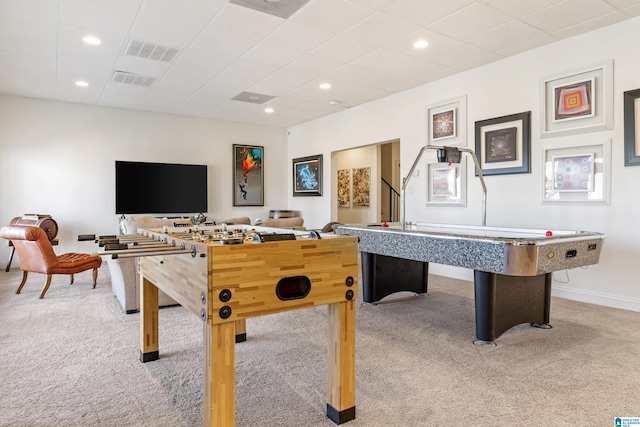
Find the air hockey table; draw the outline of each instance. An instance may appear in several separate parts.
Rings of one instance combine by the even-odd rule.
[[[422,294],[427,292],[428,262],[474,269],[476,336],[478,343],[489,343],[516,324],[527,323],[543,328],[549,328],[550,301],[553,272],[598,264],[605,236],[600,233],[583,231],[546,230],[406,222],[404,230],[401,223],[340,225],[334,230],[338,234],[358,237],[358,247],[362,257],[362,294],[364,303],[374,303],[395,292],[408,291]]]

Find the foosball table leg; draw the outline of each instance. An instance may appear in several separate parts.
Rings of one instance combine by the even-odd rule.
[[[235,358],[236,322],[227,322],[219,324],[204,323],[203,327],[204,367],[203,419],[203,427],[227,427],[235,425]]]
[[[158,288],[148,280],[141,276],[140,298],[141,334],[140,360],[144,363],[151,361],[158,360],[159,356],[158,325],[158,312],[159,308],[158,297]]]
[[[351,300],[346,302],[335,303],[328,305],[328,360],[329,366],[327,416],[338,425],[356,419],[355,397],[355,302]]]

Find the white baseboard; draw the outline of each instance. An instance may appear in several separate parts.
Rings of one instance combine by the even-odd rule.
[[[614,308],[640,312],[640,299],[626,298],[614,295],[565,287],[554,283],[552,286],[552,296],[582,302]],[[443,265],[441,264],[429,263],[429,273],[473,282],[473,270],[465,268]]]
[[[625,298],[613,295],[590,291],[563,287],[563,286],[554,284],[552,287],[552,296],[562,298],[614,308],[640,312],[640,300],[632,298]]]

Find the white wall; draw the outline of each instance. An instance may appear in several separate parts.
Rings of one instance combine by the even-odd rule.
[[[487,225],[547,229],[573,229],[602,232],[607,235],[600,263],[587,269],[576,269],[568,272],[568,283],[565,272],[555,273],[554,294],[568,298],[640,311],[640,288],[636,264],[640,258],[640,189],[640,167],[624,167],[623,126],[623,91],[640,88],[640,59],[637,42],[640,38],[640,17],[596,31],[559,42],[373,102],[291,128],[289,140],[289,158],[321,153],[328,159],[331,152],[363,146],[382,141],[401,139],[401,176],[405,176],[426,138],[425,106],[466,95],[468,147],[474,148],[474,121],[482,120],[531,110],[531,174],[488,176],[486,180],[488,191]],[[608,131],[558,138],[541,138],[540,107],[541,79],[610,60],[614,60],[614,128]],[[542,145],[599,141],[612,139],[610,204],[542,204]],[[424,165],[429,158],[424,156],[419,177],[412,180],[407,190],[407,220],[468,224],[481,224],[481,187],[473,172],[472,162],[468,162],[467,207],[425,207],[426,191]],[[313,209],[308,209],[304,222],[322,224],[336,217],[326,197],[333,197],[333,192],[325,191],[325,196],[313,201]],[[471,278],[470,272],[435,265],[431,271]],[[303,209],[302,201],[289,198],[290,209]],[[335,180],[325,175],[323,184],[324,188]]]
[[[209,180],[208,215],[218,219],[240,216],[267,218],[269,209],[287,208],[287,175],[289,164],[286,159],[287,143],[284,128],[248,125],[185,117],[0,95],[0,223],[7,224],[14,217],[27,213],[51,214],[60,227],[58,252],[78,251],[90,252],[96,249],[91,242],[77,242],[77,235],[86,233],[117,234],[118,217],[115,213],[115,160],[204,164],[208,165]],[[265,146],[265,207],[232,207],[232,147],[235,143]],[[9,251],[6,243],[0,242],[0,260],[7,260]]]

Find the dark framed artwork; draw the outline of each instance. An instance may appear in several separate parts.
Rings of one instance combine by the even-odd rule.
[[[494,118],[475,122],[475,150],[483,175],[492,175],[530,173],[530,111]]]
[[[640,166],[640,89],[639,89],[624,92],[624,146],[625,166]]]
[[[233,144],[233,206],[264,206],[264,147],[260,146],[256,146]]]
[[[293,159],[292,163],[293,167],[293,197],[306,196],[322,196],[322,155],[316,155]]]

